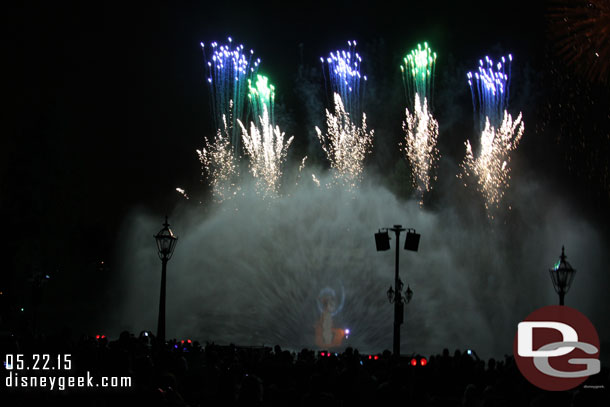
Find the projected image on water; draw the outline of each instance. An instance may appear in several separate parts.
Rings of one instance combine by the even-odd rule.
[[[320,317],[315,327],[315,331],[316,345],[322,349],[328,349],[337,347],[341,345],[345,334],[344,329],[337,327],[333,318],[341,312],[345,301],[345,294],[342,286],[340,299],[333,288],[328,287],[324,287],[320,292],[317,298],[318,309],[320,313]]]

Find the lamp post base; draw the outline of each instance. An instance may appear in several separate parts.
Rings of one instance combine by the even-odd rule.
[[[166,292],[166,270],[167,260],[163,258],[162,263],[162,270],[161,287],[159,309],[158,323],[157,336],[157,340],[160,345],[163,345],[165,342],[165,314]]]

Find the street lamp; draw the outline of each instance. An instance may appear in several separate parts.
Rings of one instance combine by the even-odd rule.
[[[404,320],[404,303],[410,302],[414,293],[408,286],[403,298],[402,292],[403,284],[399,277],[399,239],[400,233],[407,230],[400,225],[394,225],[394,228],[381,228],[375,236],[377,251],[385,251],[390,249],[389,241],[390,237],[388,231],[395,231],[396,239],[395,276],[395,280],[394,289],[391,285],[387,293],[388,301],[394,304],[394,320],[393,343],[393,352],[396,357],[400,357],[400,326]],[[414,251],[418,250],[420,235],[416,233],[415,229],[408,229],[404,249]]]
[[[559,305],[564,305],[564,297],[567,293],[572,283],[576,272],[566,260],[567,256],[565,254],[564,248],[562,245],[562,252],[559,260],[552,269],[549,270],[549,271],[555,290],[559,296]]]
[[[165,342],[165,313],[166,291],[166,266],[169,259],[171,258],[178,239],[173,233],[169,227],[167,215],[162,229],[154,236],[157,245],[159,258],[162,260],[162,270],[161,285],[159,309],[157,339],[161,345]]]

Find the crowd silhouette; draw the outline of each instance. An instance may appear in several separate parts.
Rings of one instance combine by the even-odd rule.
[[[135,334],[124,331],[113,341],[105,335],[83,336],[76,341],[70,340],[68,333],[47,337],[4,335],[1,342],[3,354],[71,354],[73,366],[68,375],[80,375],[88,371],[94,376],[128,376],[132,378],[132,387],[117,389],[69,389],[62,391],[43,389],[4,388],[2,405],[19,405],[24,399],[39,405],[152,406],[330,406],[335,407],[355,405],[381,406],[396,402],[403,406],[544,406],[608,406],[608,370],[604,368],[600,374],[590,377],[585,386],[566,392],[546,392],[535,387],[525,380],[516,367],[513,357],[507,355],[501,360],[480,360],[474,351],[444,350],[439,354],[429,356],[413,355],[394,358],[388,350],[376,355],[360,354],[357,349],[347,348],[340,353],[307,349],[296,351],[285,350],[280,347],[244,347],[175,339],[159,345],[151,332]],[[2,380],[9,374],[5,368]]]

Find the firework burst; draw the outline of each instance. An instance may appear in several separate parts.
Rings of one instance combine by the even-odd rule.
[[[403,81],[403,85],[407,94],[407,99],[415,102],[416,95],[423,99],[430,100],[432,95],[435,66],[437,54],[431,50],[426,42],[423,44],[418,44],[416,49],[413,49],[408,55],[403,58],[403,63],[400,67]]]
[[[350,114],[353,119],[359,118],[362,114],[361,106],[363,92],[361,88],[361,80],[365,83],[367,79],[366,75],[361,75],[360,71],[362,59],[359,54],[355,51],[356,41],[348,41],[348,49],[331,52],[326,59],[322,57],[320,59],[323,65],[323,71],[326,83],[326,73],[327,71],[332,93],[339,94],[343,102],[344,110]]]
[[[401,146],[405,153],[407,158],[411,164],[413,176],[413,187],[417,189],[420,201],[420,205],[423,205],[423,194],[431,190],[431,172],[437,165],[440,155],[436,146],[438,135],[438,123],[428,110],[426,98],[422,104],[418,95],[416,93],[415,100],[415,106],[413,114],[406,108],[406,120],[403,124],[403,129],[406,133],[404,142]]]
[[[575,71],[592,80],[608,83],[610,79],[610,0],[555,0],[550,3],[549,15],[550,25],[550,31],[557,54],[563,58]]]
[[[230,141],[233,154],[237,158],[240,154],[240,130],[237,124],[238,120],[245,121],[247,112],[243,109],[247,90],[247,83],[253,79],[258,69],[260,59],[254,59],[254,51],[245,52],[243,45],[234,45],[230,36],[228,37],[229,44],[223,46],[213,41],[210,45],[212,53],[209,61],[205,51],[205,45],[201,43],[207,68],[207,80],[211,89],[211,100],[217,129],[224,127],[221,132],[230,134]]]
[[[438,137],[438,124],[429,109],[429,101],[432,97],[434,72],[437,55],[426,43],[422,45],[420,44],[403,59],[403,65],[400,66],[402,74],[403,84],[409,105],[413,106],[412,113],[406,108],[406,119],[403,123],[403,130],[405,134],[404,142],[399,144],[411,166],[413,187],[417,190],[420,205],[423,205],[423,194],[431,190],[431,172],[437,165],[440,155],[436,146]]]
[[[206,139],[204,148],[197,151],[203,170],[203,176],[209,180],[214,198],[217,202],[221,202],[230,198],[237,194],[239,189],[237,182],[239,175],[239,170],[236,157],[234,157],[232,149],[231,136],[227,124],[226,117],[223,117],[223,128],[217,130],[217,134],[213,141]]]
[[[498,126],[503,120],[503,116],[508,104],[512,56],[510,53],[507,57],[502,56],[500,62],[496,63],[486,55],[484,59],[479,60],[478,70],[475,72],[468,72],[467,77],[468,83],[471,90],[473,110],[479,112],[479,124],[481,131],[485,126],[488,119],[493,126]]]
[[[279,126],[273,126],[270,121],[270,117],[266,107],[263,105],[263,111],[258,120],[258,125],[254,122],[250,122],[250,132],[239,120],[238,123],[242,130],[242,137],[245,151],[249,158],[249,168],[252,175],[256,179],[257,192],[261,194],[265,197],[274,197],[278,195],[279,191],[282,172],[282,166],[287,156],[288,149],[293,141],[293,136],[285,141],[285,133],[281,132]]]
[[[350,115],[345,109],[340,94],[334,93],[334,114],[326,109],[327,123],[327,133],[323,134],[319,127],[315,128],[318,138],[334,172],[335,179],[350,189],[356,188],[361,179],[366,155],[371,151],[374,134],[373,130],[367,131],[366,120],[366,115],[363,111],[362,126],[360,127],[352,122]]]
[[[274,114],[275,87],[269,83],[269,79],[265,76],[261,75],[256,75],[256,82],[253,83],[252,80],[248,80],[248,86],[249,90],[248,97],[252,108],[253,118],[256,123],[259,124],[260,120],[263,116],[266,109],[270,117],[270,124],[275,125]]]
[[[468,177],[475,176],[477,184],[477,188],[483,195],[485,199],[485,206],[488,211],[488,215],[493,219],[492,210],[498,207],[510,182],[510,152],[515,150],[524,132],[524,127],[521,114],[513,121],[511,115],[505,112],[503,121],[497,129],[487,119],[481,137],[481,146],[477,157],[475,159],[470,141],[466,141],[466,155],[461,165],[463,172],[457,176],[463,180]]]

